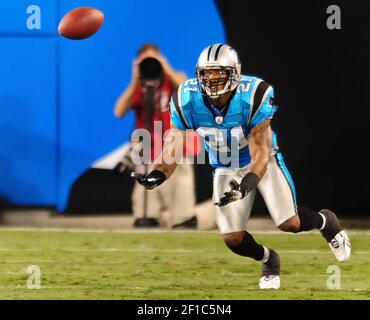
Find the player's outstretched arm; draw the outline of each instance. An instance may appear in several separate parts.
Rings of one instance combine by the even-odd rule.
[[[167,179],[171,177],[177,166],[182,160],[183,154],[183,148],[186,142],[186,135],[185,131],[181,131],[172,125],[171,129],[165,139],[165,143],[164,144],[162,153],[160,155],[155,161],[153,165],[153,170],[160,170],[165,174]]]
[[[249,136],[249,149],[251,157],[251,164],[248,171],[257,175],[258,179],[261,180],[266,171],[271,151],[272,141],[272,132],[270,124],[270,120],[266,120],[261,123],[252,129]]]
[[[153,164],[151,172],[147,175],[143,175],[132,173],[132,177],[133,177],[142,185],[147,189],[151,190],[160,185],[167,179],[171,177],[176,168],[178,163],[182,160],[183,152],[183,147],[186,142],[186,136],[185,131],[181,131],[174,127],[172,127],[166,138],[162,152]]]
[[[272,142],[272,131],[270,125],[270,120],[265,120],[260,124],[253,128],[249,136],[249,149],[251,157],[251,163],[247,174],[245,175],[240,183],[234,180],[231,181],[229,185],[231,189],[230,191],[224,193],[224,195],[216,205],[220,206],[224,206],[232,202],[243,198],[256,187],[258,183],[262,178],[266,171],[270,155]]]

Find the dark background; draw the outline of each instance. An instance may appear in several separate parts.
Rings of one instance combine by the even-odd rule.
[[[336,211],[342,215],[357,216],[368,214],[369,182],[369,142],[370,128],[368,121],[370,114],[369,96],[370,48],[369,42],[370,24],[370,1],[335,1],[317,0],[303,1],[289,0],[267,1],[248,1],[216,0],[225,28],[228,41],[240,54],[243,73],[259,76],[274,86],[279,108],[273,121],[273,129],[277,132],[279,144],[296,185],[298,203],[316,209],[327,207]],[[334,4],[341,8],[341,30],[329,30],[326,26],[327,18],[331,15],[326,13],[327,7]],[[260,198],[255,207],[254,212],[266,212]]]

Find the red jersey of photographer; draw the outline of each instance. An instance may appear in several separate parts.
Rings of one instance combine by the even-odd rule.
[[[146,121],[148,109],[144,103],[144,97],[143,88],[140,84],[136,89],[132,101],[132,107],[134,108],[136,116],[136,129],[147,129],[150,130],[152,151],[152,160],[158,157],[162,150],[163,142],[163,138],[166,131],[170,129],[170,122],[169,103],[174,90],[169,79],[165,76],[161,85],[154,93],[155,105],[150,121],[150,127],[146,128]],[[154,130],[154,122],[159,120],[162,124],[162,130],[160,131]],[[159,150],[154,150],[153,146],[160,146]]]

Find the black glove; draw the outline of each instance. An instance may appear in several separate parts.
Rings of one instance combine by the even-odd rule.
[[[221,198],[219,202],[218,202],[214,204],[220,206],[218,207],[224,206],[234,201],[239,200],[243,198],[251,191],[256,187],[259,181],[257,175],[251,172],[248,172],[243,178],[240,184],[235,180],[233,178],[230,182],[229,185],[231,189],[229,192],[225,192],[223,197]]]
[[[145,187],[146,189],[151,190],[160,185],[166,180],[166,178],[165,174],[161,171],[157,170],[154,170],[147,175],[134,173],[134,172],[131,173],[131,177],[135,178],[137,182]]]

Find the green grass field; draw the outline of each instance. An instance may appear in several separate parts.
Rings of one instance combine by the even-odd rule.
[[[348,299],[370,299],[370,233],[351,232],[352,256],[350,261],[345,263],[337,262],[323,239],[318,233],[302,234],[256,234],[257,240],[267,246],[275,248],[282,258],[282,288],[278,290],[260,290],[257,285],[260,274],[260,263],[229,253],[217,232],[162,232],[158,231],[142,232],[59,232],[35,230],[26,231],[18,230],[0,229],[0,299],[174,299]],[[331,265],[339,265],[341,272],[341,290],[327,290],[327,267]],[[41,289],[27,289],[27,268],[31,265],[38,265],[41,270]]]

